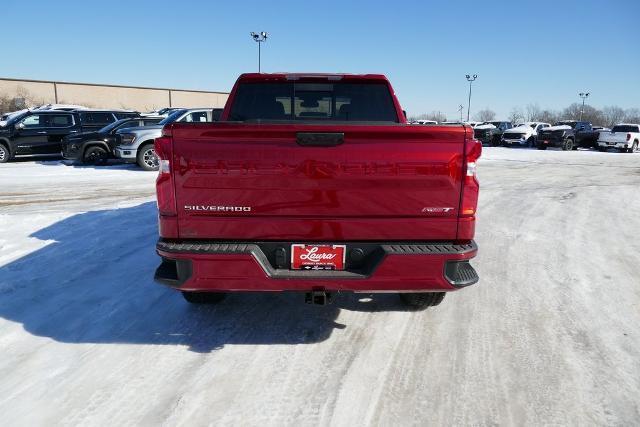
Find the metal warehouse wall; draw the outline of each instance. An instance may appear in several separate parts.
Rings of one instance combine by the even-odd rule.
[[[140,111],[147,111],[164,107],[223,107],[228,96],[228,92],[215,92],[162,88],[134,87],[115,85],[96,84],[0,78],[0,97],[11,98],[24,98],[27,106],[32,106],[51,103],[78,104],[96,108],[117,108],[132,109]]]

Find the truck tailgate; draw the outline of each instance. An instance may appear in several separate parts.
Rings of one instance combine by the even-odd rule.
[[[204,125],[178,124],[172,126],[174,178],[179,232],[181,238],[203,239],[332,241],[347,240],[455,240],[462,184],[465,131],[463,127],[387,125],[367,125],[243,124],[230,122]]]

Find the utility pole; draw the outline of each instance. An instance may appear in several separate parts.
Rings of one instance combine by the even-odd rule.
[[[589,97],[590,93],[589,92],[583,93],[582,92],[578,94],[582,99],[582,106],[580,114],[580,121],[582,121],[583,117],[585,102],[586,98]]]
[[[460,122],[464,121],[463,120],[463,110],[464,108],[462,104],[461,103],[458,107],[458,111],[460,114]]]
[[[472,82],[476,80],[478,76],[474,73],[473,76],[467,75],[465,76],[467,80],[469,83],[469,91],[468,102],[467,117],[467,121],[471,120],[470,119],[470,108],[471,96],[472,86]]]

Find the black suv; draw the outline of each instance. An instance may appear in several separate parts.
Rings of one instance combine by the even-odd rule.
[[[82,110],[70,111],[48,110],[33,110],[24,112],[10,118],[0,129],[0,163],[6,162],[15,157],[24,156],[30,156],[61,155],[61,142],[66,135],[97,130],[120,119],[139,116],[138,112],[101,110]]]
[[[164,117],[147,117],[126,118],[110,124],[95,132],[86,132],[78,134],[72,134],[63,138],[62,143],[62,154],[65,159],[78,160],[83,163],[99,165],[105,163],[110,158],[114,158],[114,150],[117,143],[116,134],[118,130],[135,127],[157,125]]]
[[[490,144],[493,146],[500,146],[502,134],[507,130],[513,127],[512,123],[508,121],[489,121],[476,126],[474,129],[474,137],[484,144]]]
[[[559,147],[563,150],[577,150],[578,147],[593,148],[596,144],[599,136],[599,132],[593,130],[591,122],[583,121],[568,120],[555,123],[552,127],[546,128],[539,132],[537,138],[537,149],[544,150],[549,147]]]

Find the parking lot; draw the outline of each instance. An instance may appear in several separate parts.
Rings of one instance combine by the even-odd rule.
[[[603,153],[583,150],[573,152],[485,147],[479,170],[481,191],[476,240],[481,250],[473,262],[482,280],[465,291],[448,295],[440,306],[421,312],[405,312],[394,295],[340,295],[332,306],[307,306],[299,294],[236,294],[214,307],[191,307],[176,292],[153,283],[153,273],[159,261],[154,251],[157,234],[154,182],[156,175],[122,163],[103,167],[76,166],[60,161],[20,161],[0,167],[0,319],[0,412],[4,424],[250,424],[254,425],[353,424],[492,425],[498,424],[631,425],[640,420],[640,242],[640,154]]]

